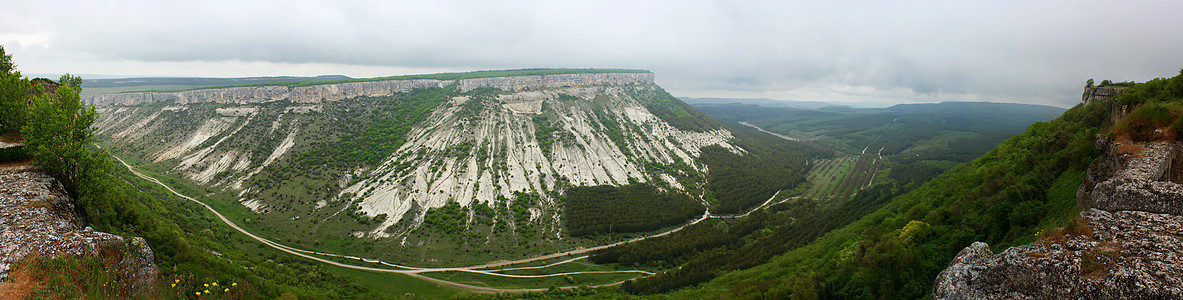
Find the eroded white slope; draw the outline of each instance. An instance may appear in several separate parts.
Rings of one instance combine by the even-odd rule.
[[[342,192],[342,196],[355,195],[361,210],[372,216],[386,214],[387,220],[368,234],[375,237],[390,236],[386,229],[396,224],[414,207],[435,208],[454,200],[463,206],[488,205],[501,196],[512,199],[514,192],[539,193],[547,201],[554,201],[545,194],[560,187],[562,181],[572,185],[618,185],[656,180],[668,181],[671,187],[682,188],[674,179],[677,174],[647,175],[643,168],[645,162],[673,164],[675,155],[702,172],[705,167],[696,161],[701,146],[720,145],[737,153],[744,151],[728,143],[732,137],[729,131],[721,130],[701,133],[678,130],[655,116],[619,88],[605,87],[600,89],[577,88],[521,92],[500,96],[493,100],[477,100],[466,97],[455,97],[411,131],[405,144],[371,174],[377,175],[351,185]],[[639,128],[642,132],[626,135],[626,142],[618,144],[610,139],[596,112],[624,125]],[[544,114],[556,130],[550,151],[545,153],[535,133],[538,125],[534,118]],[[482,101],[485,108],[475,115],[462,115],[467,101]],[[426,210],[419,210],[413,221],[417,224],[421,222]],[[468,146],[463,153],[456,153],[462,144]],[[629,154],[620,148],[620,144],[627,145]]]

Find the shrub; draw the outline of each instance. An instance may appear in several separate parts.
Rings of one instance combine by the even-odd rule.
[[[1165,127],[1169,124],[1175,126],[1172,122],[1175,118],[1172,107],[1166,104],[1152,102],[1141,106],[1136,109],[1128,116],[1118,123],[1114,131],[1120,135],[1126,135],[1135,141],[1143,141],[1151,139],[1154,135],[1157,128]]]

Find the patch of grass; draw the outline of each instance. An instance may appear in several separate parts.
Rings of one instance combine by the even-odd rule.
[[[1120,243],[1115,241],[1102,241],[1081,259],[1081,275],[1087,278],[1102,278],[1108,275],[1109,273],[1116,264],[1116,260],[1121,256],[1122,248]]]
[[[122,257],[118,246],[110,246],[101,250],[101,256],[90,255],[80,256],[65,255],[57,257],[49,257],[30,254],[16,264],[11,272],[10,281],[0,292],[0,298],[10,299],[23,298],[54,299],[63,299],[89,297],[104,298],[147,298],[146,291],[136,291],[133,286],[134,278],[122,268],[119,262]]]
[[[458,288],[448,285],[439,284],[401,274],[358,270],[333,266],[324,267],[329,271],[351,279],[358,284],[367,288],[368,292],[358,296],[365,298],[423,299],[440,299],[453,298],[466,293]]]
[[[532,278],[515,278],[465,272],[443,272],[424,274],[430,277],[477,286],[511,289],[543,289],[562,286],[586,286],[608,284],[635,278],[644,275],[639,273],[611,273],[577,274]]]

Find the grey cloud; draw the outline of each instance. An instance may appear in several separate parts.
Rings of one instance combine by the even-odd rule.
[[[786,2],[782,1],[461,1],[370,2],[302,1],[284,3],[228,1],[162,2],[85,2],[45,11],[26,7],[0,13],[0,36],[52,31],[49,47],[33,58],[63,56],[95,61],[183,62],[256,61],[299,64],[310,63],[416,68],[479,69],[538,67],[615,67],[646,68],[657,72],[659,82],[672,90],[707,90],[790,94],[801,88],[833,85],[870,88],[885,93],[908,89],[917,100],[953,95],[974,95],[1069,106],[1085,78],[1137,80],[1174,75],[1183,64],[1183,35],[1175,34],[1183,20],[1174,15],[1183,9],[1183,1],[1105,2],[1100,1],[1050,1],[955,2],[835,1]],[[18,41],[0,41],[11,47]],[[112,70],[106,73],[136,72]]]

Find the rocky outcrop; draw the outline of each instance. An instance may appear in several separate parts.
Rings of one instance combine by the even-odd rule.
[[[985,244],[978,242],[960,252],[949,266],[936,279],[932,299],[1182,299],[1183,295],[1183,223],[1180,185],[1173,181],[1181,171],[1177,167],[1180,144],[1166,142],[1139,143],[1117,142],[1100,136],[1096,145],[1106,154],[1092,165],[1077,193],[1077,201],[1082,211],[1081,216],[1087,225],[1074,234],[1048,233],[1039,241],[1023,246],[1014,247],[994,255]]]
[[[1090,86],[1085,88],[1084,94],[1082,96],[1082,102],[1089,103],[1092,101],[1111,102],[1117,98],[1124,91],[1124,87],[1094,87]]]
[[[949,266],[937,278],[932,299],[1183,299],[1183,277],[1179,276],[1183,268],[1183,245],[1178,234],[1183,231],[1183,217],[1135,211],[1121,211],[1114,213],[1096,209],[1091,209],[1081,214],[1093,228],[1093,235],[1066,236],[1062,239],[1047,240],[1008,249],[996,255],[992,253],[985,243],[978,242],[960,252]]]
[[[1086,105],[1090,105],[1094,103],[1100,103],[1103,105],[1110,106],[1111,110],[1111,114],[1110,121],[1115,123],[1129,113],[1132,109],[1127,105],[1123,105],[1116,100],[1124,91],[1124,87],[1091,87],[1086,87],[1082,96],[1082,102]]]
[[[141,92],[82,96],[82,100],[88,104],[97,106],[132,105],[165,101],[174,101],[178,104],[209,102],[241,104],[259,103],[286,100],[297,103],[315,103],[323,101],[335,101],[360,96],[380,97],[387,96],[417,88],[440,87],[455,84],[464,92],[481,87],[493,87],[508,91],[518,91],[544,89],[583,87],[607,85],[619,85],[635,83],[649,84],[653,83],[653,73],[586,73],[584,74],[564,74],[444,80],[419,79],[340,83],[290,88],[286,86],[266,86],[205,89],[176,92]]]
[[[154,263],[153,253],[144,240],[138,236],[127,242],[122,237],[94,230],[88,226],[84,226],[76,214],[72,199],[68,197],[60,183],[47,175],[35,172],[0,172],[0,282],[6,281],[13,264],[30,255],[47,256],[78,255],[97,255],[103,250],[109,248],[122,249],[122,258],[118,263],[125,275],[133,279],[132,286],[138,292],[153,294],[158,270]]]
[[[1077,202],[1082,211],[1093,208],[1109,211],[1119,211],[1128,210],[1177,215],[1183,215],[1183,186],[1171,180],[1178,180],[1177,175],[1182,172],[1175,166],[1183,161],[1180,157],[1180,144],[1168,142],[1158,142],[1134,144],[1125,140],[1124,144],[1101,136],[1098,140],[1098,148],[1107,153],[1092,166],[1077,194]],[[1134,153],[1124,153],[1130,150]]]

